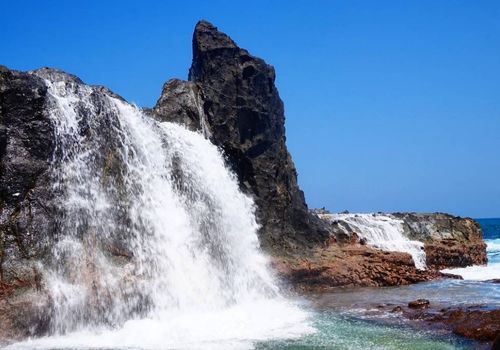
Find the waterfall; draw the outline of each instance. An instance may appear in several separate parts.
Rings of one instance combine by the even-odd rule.
[[[230,341],[233,348],[236,340],[249,341],[279,337],[294,337],[310,331],[307,314],[294,302],[283,296],[268,266],[268,259],[259,249],[254,202],[240,191],[235,175],[226,168],[221,152],[202,135],[172,123],[159,123],[103,88],[88,86],[63,73],[51,74],[36,73],[45,79],[51,99],[50,114],[55,126],[56,147],[53,162],[54,191],[59,197],[58,230],[51,254],[40,266],[52,304],[51,337],[28,342],[29,346],[68,347],[198,348],[207,342]]]
[[[405,236],[403,226],[403,221],[393,216],[380,214],[326,214],[321,216],[333,221],[335,220],[347,223],[353,231],[357,233],[359,237],[365,239],[368,245],[382,250],[404,252],[411,255],[416,267],[422,270],[426,268],[426,257],[424,249],[424,245],[422,242],[410,240]]]

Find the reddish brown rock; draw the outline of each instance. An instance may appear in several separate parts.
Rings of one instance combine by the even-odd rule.
[[[490,310],[473,310],[459,308],[461,309],[448,310],[439,315],[429,319],[429,321],[441,323],[451,328],[454,333],[469,338],[484,341],[494,341],[500,333],[500,309]]]
[[[491,349],[498,350],[500,333],[500,308],[493,308],[483,305],[472,305],[465,307],[443,307],[443,305],[434,305],[424,298],[410,302],[407,306],[399,305],[394,307],[391,305],[385,305],[383,312],[398,313],[402,317],[410,321],[410,325],[420,328],[425,328],[447,330],[457,335],[484,343],[481,349],[489,349],[489,343],[493,344]]]
[[[436,269],[443,269],[451,267],[464,267],[474,265],[483,265],[487,263],[486,246],[482,238],[472,239],[467,242],[461,241],[454,239],[444,239],[425,243],[426,260],[429,267]]]
[[[379,251],[359,244],[339,245],[332,242],[328,247],[312,249],[308,255],[299,257],[277,257],[273,258],[273,264],[281,277],[290,282],[293,287],[300,291],[324,291],[339,287],[368,286],[391,286],[406,285],[444,277],[461,278],[457,276],[445,274],[432,270],[419,270],[415,268],[411,256],[405,253]]]

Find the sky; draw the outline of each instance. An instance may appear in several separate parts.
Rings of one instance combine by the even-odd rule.
[[[186,79],[191,60],[191,41],[194,25],[200,19],[206,19],[228,34],[241,46],[275,67],[277,75],[277,85],[285,105],[287,144],[297,167],[300,187],[304,190],[309,207],[325,207],[332,211],[368,212],[389,211],[449,212],[456,215],[476,217],[500,217],[500,1],[425,0],[415,1],[194,1],[2,1],[0,63],[12,69],[28,70],[46,66],[59,68],[78,76],[87,83],[105,85],[128,100],[145,107],[154,105],[164,82],[173,77]]]

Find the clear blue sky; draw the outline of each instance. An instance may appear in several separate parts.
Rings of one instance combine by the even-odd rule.
[[[300,184],[311,207],[325,206],[331,210],[370,211],[445,211],[460,215],[478,217],[500,217],[500,1],[235,1],[7,1],[2,2],[0,63],[14,69],[26,70],[44,66],[56,67],[75,74],[88,83],[104,85],[141,106],[153,106],[165,81],[171,77],[186,78],[191,61],[191,37],[194,24],[201,18],[207,19],[231,36],[241,46],[275,66],[278,86],[286,109],[287,142],[298,170]]]

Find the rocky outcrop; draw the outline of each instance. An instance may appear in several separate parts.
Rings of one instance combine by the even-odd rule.
[[[424,321],[431,326],[448,329],[455,334],[471,339],[484,342],[492,342],[500,336],[500,311],[499,307],[493,308],[483,305],[475,305],[460,307],[453,306],[451,307],[437,307],[429,303],[425,308],[401,308],[402,316],[411,320],[420,321]]]
[[[201,130],[209,126],[202,124],[205,119],[203,108],[202,92],[198,86],[194,83],[177,79],[171,79],[164,84],[161,95],[153,109],[145,110],[151,115],[161,120],[173,121],[182,124],[193,131]]]
[[[428,267],[436,269],[442,269],[452,267],[464,267],[474,265],[483,265],[487,263],[486,248],[481,229],[478,223],[469,218],[463,218],[441,213],[423,214],[425,213],[394,213],[392,215],[403,220],[405,233],[409,238],[423,242],[425,246],[426,257]]]
[[[398,305],[391,302],[375,304],[369,300],[360,300],[360,304],[355,305],[360,309],[364,309],[367,315],[375,309],[377,310],[375,314],[378,320],[386,320],[391,325],[395,317],[407,322],[408,326],[415,327],[420,329],[424,327],[430,330],[438,330],[442,334],[448,332],[477,341],[474,345],[479,349],[497,349],[494,341],[500,339],[500,309],[498,305],[492,306],[477,304],[473,305],[454,305],[448,306],[438,302],[434,303],[426,299],[417,299],[404,304]],[[383,317],[391,314],[391,317]],[[459,300],[459,304],[463,302]]]
[[[206,21],[200,21],[196,26],[193,37],[193,61],[189,73],[189,82],[174,80],[166,83],[161,96],[152,112],[158,119],[180,122],[195,130],[202,130],[211,140],[223,150],[230,165],[238,176],[242,189],[255,199],[258,218],[262,227],[260,231],[260,240],[263,247],[272,251],[289,252],[301,247],[324,241],[329,234],[322,222],[308,212],[303,193],[298,186],[296,169],[286,147],[283,104],[274,83],[275,73],[273,67],[237,46],[231,38]]]
[[[380,251],[357,243],[338,244],[336,241],[324,246],[315,248],[306,256],[290,258],[274,256],[273,264],[279,275],[284,279],[291,282],[294,289],[303,292],[324,292],[340,287],[373,287],[406,285],[443,278],[453,278],[460,279],[459,276],[444,274],[435,270],[420,270],[416,268],[410,255],[405,253]]]
[[[356,242],[367,243],[362,232],[358,232],[358,228],[351,223],[358,217],[373,217],[373,228],[379,229],[381,221],[375,219],[382,218],[386,221],[393,222],[391,228],[400,230],[403,238],[424,243],[427,268],[437,270],[455,267],[462,267],[474,265],[483,265],[487,263],[486,248],[479,224],[470,218],[463,218],[442,213],[400,213],[384,214],[380,213],[374,214],[348,214],[347,218],[334,214],[326,214],[321,212],[317,215],[329,223],[333,238],[340,243]],[[365,226],[371,223],[366,219],[362,221]]]

